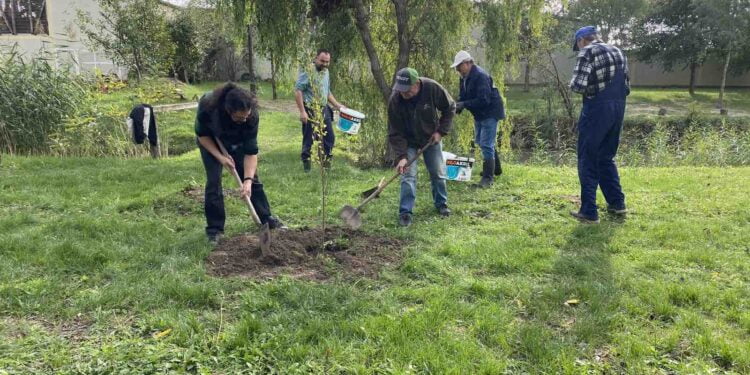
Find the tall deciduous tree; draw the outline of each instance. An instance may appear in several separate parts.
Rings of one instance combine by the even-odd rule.
[[[104,51],[107,56],[115,62],[128,68],[140,80],[143,74],[155,72],[164,68],[170,54],[172,46],[169,39],[165,17],[162,6],[158,0],[97,0],[100,7],[99,17],[95,18],[83,11],[78,12],[79,25],[89,44]]]
[[[740,50],[750,48],[750,43],[746,37],[739,37],[750,32],[750,0],[703,0],[696,5],[697,12],[708,33],[710,44],[710,53],[723,61],[722,80],[720,88],[718,107],[724,112],[724,95],[726,80],[733,58]],[[735,64],[733,71],[740,72],[750,69],[750,65]]]
[[[284,1],[272,0],[256,0],[255,16],[258,34],[257,45],[259,50],[268,57],[271,64],[271,78],[273,99],[277,99],[277,78],[279,71],[289,68],[290,63],[295,62],[298,51],[298,47],[306,38],[305,21],[309,6],[308,0],[288,0]]]
[[[622,48],[632,47],[634,42],[633,37],[633,29],[640,26],[638,21],[646,12],[648,8],[648,0],[577,0],[571,2],[568,17],[577,22],[579,26],[590,25],[596,25],[604,40],[610,42],[614,42]]]
[[[710,35],[696,8],[698,1],[694,0],[657,0],[643,20],[641,27],[637,29],[635,36],[639,46],[636,55],[641,61],[660,63],[667,72],[679,67],[688,67],[690,71],[689,93],[694,94],[697,70],[705,61],[709,51]]]

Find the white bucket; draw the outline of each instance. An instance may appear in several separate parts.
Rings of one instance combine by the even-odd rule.
[[[475,160],[474,158],[463,157],[457,156],[449,152],[443,152],[446,165],[446,174],[448,180],[457,181],[471,181],[472,168]]]
[[[348,134],[357,134],[359,130],[361,123],[365,118],[366,116],[360,112],[348,108],[344,108],[340,110],[339,117],[337,124],[338,129]]]

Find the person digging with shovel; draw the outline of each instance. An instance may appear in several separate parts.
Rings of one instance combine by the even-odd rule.
[[[203,95],[200,99],[195,122],[195,131],[200,152],[207,178],[204,201],[205,216],[207,221],[206,234],[210,243],[216,243],[224,230],[225,214],[221,176],[223,167],[236,170],[242,183],[241,192],[242,198],[249,197],[255,213],[262,224],[266,224],[271,229],[280,228],[284,225],[271,214],[270,206],[257,172],[258,160],[258,143],[257,138],[259,122],[259,116],[256,97],[248,91],[239,87],[233,83],[226,83],[219,86],[214,90]],[[225,147],[227,154],[221,152]]]
[[[441,138],[450,132],[455,111],[455,104],[449,93],[438,82],[425,77],[420,77],[415,69],[403,68],[397,72],[392,94],[388,106],[388,135],[389,143],[395,155],[395,169],[402,174],[399,210],[399,224],[403,226],[411,225],[416,196],[417,163],[408,164],[408,160],[415,158],[420,149],[423,153],[423,158],[431,179],[432,192],[434,205],[441,216],[448,217],[451,212],[447,204],[447,194],[445,162],[442,152]]]
[[[503,173],[499,157],[496,151],[497,129],[498,121],[505,118],[503,100],[490,75],[479,66],[474,64],[473,59],[469,53],[462,50],[457,53],[451,66],[461,75],[459,86],[460,88],[459,98],[456,104],[456,112],[460,113],[465,109],[472,113],[475,121],[474,129],[475,133],[474,143],[480,146],[483,158],[483,167],[478,187],[488,188],[494,183],[494,177]]]

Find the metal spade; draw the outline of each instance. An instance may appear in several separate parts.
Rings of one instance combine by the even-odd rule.
[[[255,223],[260,226],[260,231],[259,238],[261,253],[261,257],[265,257],[270,254],[271,242],[271,236],[269,227],[267,223],[263,224],[257,214],[249,197],[245,195],[244,200],[249,209],[250,215]],[[243,183],[237,171],[233,168],[227,168],[234,177],[240,188],[242,187]],[[214,138],[222,154],[226,157],[231,157],[222,143],[218,138]]]
[[[363,207],[368,203],[375,198],[392,182],[402,174],[397,172],[389,179],[384,183],[382,179],[376,187],[367,190],[362,194],[370,193],[356,208],[346,204],[340,211],[340,217],[347,225],[353,229],[358,229],[362,223],[361,215],[360,214]],[[424,150],[432,144],[432,142],[428,142],[427,144],[418,150],[414,157],[408,160],[405,166],[407,168],[416,160],[417,160]]]

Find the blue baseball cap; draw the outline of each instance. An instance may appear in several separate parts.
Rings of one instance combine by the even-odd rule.
[[[577,41],[581,38],[594,34],[598,34],[595,26],[584,26],[577,30],[574,37],[573,44],[573,51],[579,51],[579,49],[577,45]]]

